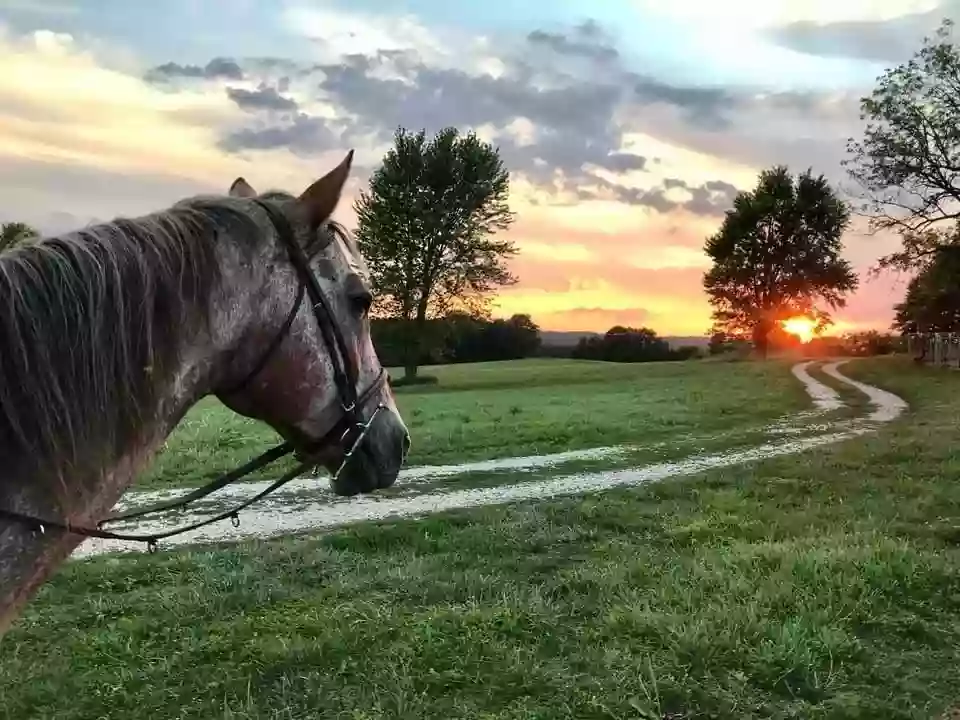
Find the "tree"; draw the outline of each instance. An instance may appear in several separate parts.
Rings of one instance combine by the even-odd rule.
[[[948,245],[940,248],[933,254],[920,272],[911,279],[903,301],[895,306],[894,328],[904,334],[934,332],[960,332],[960,245]]]
[[[406,360],[409,332],[409,324],[402,320],[394,318],[375,318],[370,321],[371,336],[379,358],[384,366],[394,367],[403,366]],[[448,361],[445,351],[445,341],[449,330],[447,318],[432,318],[425,323],[424,337],[417,360],[418,365],[440,364]]]
[[[750,347],[750,341],[743,337],[742,333],[734,334],[714,329],[711,332],[707,348],[707,355],[719,355],[727,353],[738,353],[747,351]]]
[[[541,341],[539,328],[527,314],[516,314],[510,318],[491,321],[462,312],[455,312],[442,317],[428,319],[425,324],[425,340],[417,361],[419,365],[446,363],[461,363],[526,358],[538,353]],[[387,366],[403,365],[405,345],[403,340],[408,331],[407,322],[396,319],[374,318],[371,322],[371,331],[374,344],[382,363]]]
[[[572,358],[630,363],[688,359],[695,354],[696,348],[673,350],[667,341],[659,337],[655,331],[649,328],[632,328],[617,325],[611,328],[601,337],[592,336],[581,338],[571,354]]]
[[[514,314],[508,320],[498,319],[488,325],[483,335],[484,344],[491,359],[503,360],[512,359],[519,359],[532,356],[537,353],[541,345],[540,328],[532,319],[529,314]]]
[[[457,311],[448,314],[443,319],[443,327],[444,331],[441,339],[442,353],[445,361],[452,363],[464,363],[475,362],[481,345],[480,339],[486,326],[486,319],[463,311]]]
[[[32,227],[24,223],[18,222],[11,222],[0,225],[0,252],[4,251],[17,245],[32,241],[40,237],[40,233]]]
[[[834,309],[845,306],[844,294],[857,288],[858,280],[849,262],[841,258],[841,237],[849,221],[849,212],[822,175],[814,177],[808,169],[794,180],[785,166],[777,166],[762,172],[754,190],[737,195],[718,232],[706,241],[705,252],[713,261],[713,267],[704,275],[703,284],[714,310],[715,331],[734,335],[749,334],[758,353],[765,358],[770,333],[782,320],[794,315],[805,315],[815,319],[822,328],[831,322],[829,312],[818,304]]]
[[[875,330],[848,333],[843,337],[844,349],[846,354],[858,356],[875,356],[892,354],[903,348],[902,338],[898,338],[888,333],[881,333]]]
[[[945,19],[933,38],[925,38],[922,48],[907,62],[884,72],[870,96],[861,98],[861,118],[867,122],[862,141],[848,140],[847,149],[852,156],[843,163],[852,179],[861,186],[865,203],[861,210],[869,216],[871,229],[898,232],[902,238],[902,249],[880,259],[879,266],[915,270],[937,247],[957,241],[960,215],[960,53],[949,39],[952,21]]]
[[[482,316],[486,310],[492,290],[517,281],[507,270],[505,261],[517,252],[511,241],[494,238],[495,231],[507,229],[514,219],[508,205],[509,177],[497,150],[471,133],[461,136],[454,127],[444,129],[428,142],[424,130],[412,135],[400,127],[395,135],[394,144],[371,179],[369,191],[363,191],[355,205],[359,222],[356,240],[371,270],[378,295],[377,314],[403,320],[408,327],[404,363],[406,377],[416,376],[427,318],[441,316],[452,310],[465,309]]]
[[[475,362],[518,359],[532,356],[538,351],[541,343],[540,330],[528,314],[516,314],[507,319],[499,319],[489,322],[481,318],[477,318],[458,313],[448,317],[450,331],[444,353],[450,362]]]

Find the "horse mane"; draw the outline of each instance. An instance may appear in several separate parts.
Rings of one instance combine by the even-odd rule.
[[[254,243],[261,233],[255,221],[231,198],[195,198],[158,212],[132,219],[116,219],[0,253],[0,462],[6,463],[0,486],[15,479],[6,473],[52,472],[61,477],[80,469],[99,468],[138,436],[158,405],[161,383],[178,360],[185,329],[208,321],[204,300],[221,279],[216,245],[223,236]]]

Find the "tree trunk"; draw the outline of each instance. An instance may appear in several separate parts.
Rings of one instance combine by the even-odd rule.
[[[766,321],[761,320],[754,326],[752,336],[753,343],[756,353],[760,358],[766,360],[768,353],[768,336],[771,329],[769,325]]]
[[[416,315],[411,324],[406,345],[406,355],[404,369],[404,379],[408,381],[416,380],[423,341],[427,308],[426,303],[422,302],[417,306]]]
[[[408,381],[415,380],[418,373],[420,342],[420,336],[422,325],[415,319],[408,320],[408,326],[405,330],[404,355],[404,380]]]
[[[418,374],[418,364],[412,353],[408,353],[407,359],[405,363],[404,372],[404,381],[412,381],[416,379]]]

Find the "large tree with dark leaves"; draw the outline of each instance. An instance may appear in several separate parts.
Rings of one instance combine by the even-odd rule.
[[[32,227],[24,223],[18,222],[11,222],[0,225],[0,251],[37,239],[40,235],[38,231]]]
[[[762,172],[754,189],[737,195],[718,232],[707,240],[704,250],[714,263],[704,277],[703,284],[714,310],[715,330],[738,336],[749,336],[760,356],[766,356],[769,335],[779,322],[793,315],[808,315],[824,326],[830,322],[829,310],[845,306],[845,294],[856,288],[858,281],[850,263],[840,257],[842,249],[841,237],[849,222],[849,212],[823,176],[814,177],[809,170],[793,178],[786,167],[778,166]]]
[[[870,96],[861,99],[861,119],[868,121],[861,141],[850,139],[847,148],[851,156],[843,162],[849,174],[861,187],[864,203],[861,210],[869,217],[871,229],[892,231],[902,235],[901,250],[881,258],[879,266],[911,270],[921,267],[924,258],[942,245],[957,242],[960,217],[960,53],[951,40],[952,21],[945,20],[933,37],[925,39],[922,47],[911,60],[885,72]]]
[[[947,245],[939,248],[932,254],[920,272],[912,278],[908,285],[904,300],[895,307],[896,312],[893,327],[903,333],[930,332],[960,332],[960,245]]]
[[[413,134],[401,128],[395,133],[394,146],[371,178],[369,191],[362,192],[355,206],[359,221],[357,241],[372,271],[378,295],[376,311],[379,315],[408,321],[405,376],[415,377],[427,319],[459,309],[482,315],[495,288],[517,282],[507,269],[506,262],[517,251],[509,240],[496,237],[495,232],[507,229],[514,218],[508,206],[509,176],[496,149],[473,134],[462,135],[454,128],[445,128],[429,141],[424,131]]]

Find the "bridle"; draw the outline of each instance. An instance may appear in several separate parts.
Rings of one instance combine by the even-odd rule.
[[[370,385],[358,394],[359,368],[354,361],[341,328],[335,320],[330,305],[310,267],[310,260],[298,242],[289,220],[279,209],[263,200],[253,199],[254,203],[266,212],[298,276],[298,288],[293,305],[279,331],[259,360],[240,382],[218,390],[215,394],[228,396],[244,389],[258,377],[282,345],[302,307],[305,296],[309,298],[314,317],[330,356],[341,414],[340,418],[322,438],[304,445],[286,441],[205,485],[172,500],[125,512],[112,514],[92,528],[42,519],[0,508],[0,518],[26,525],[38,536],[50,528],[83,536],[145,543],[150,553],[157,550],[159,540],[215,523],[230,518],[235,528],[239,526],[239,512],[277,490],[318,464],[309,458],[335,442],[343,451],[343,457],[331,480],[335,482],[356,452],[360,449],[376,417],[388,407],[380,402],[365,420],[362,412],[389,377],[383,367]],[[176,509],[181,509],[292,453],[307,458],[258,493],[229,510],[190,524],[161,532],[146,534],[117,533],[103,528],[106,523],[132,519]]]
[[[251,383],[266,367],[287,336],[301,308],[305,295],[309,297],[314,316],[330,355],[334,380],[338,393],[342,417],[322,439],[310,444],[315,448],[328,445],[331,436],[340,430],[341,445],[348,434],[370,423],[379,412],[387,408],[383,404],[378,405],[370,419],[364,423],[359,415],[370,399],[382,386],[388,377],[385,369],[381,368],[377,378],[358,396],[359,369],[353,360],[340,326],[335,322],[333,313],[315,275],[310,269],[310,259],[297,241],[293,230],[286,216],[274,206],[258,199],[253,201],[266,212],[277,232],[279,240],[285,247],[292,265],[299,276],[298,290],[292,307],[279,331],[260,359],[241,381],[218,391],[218,395],[235,394]]]

